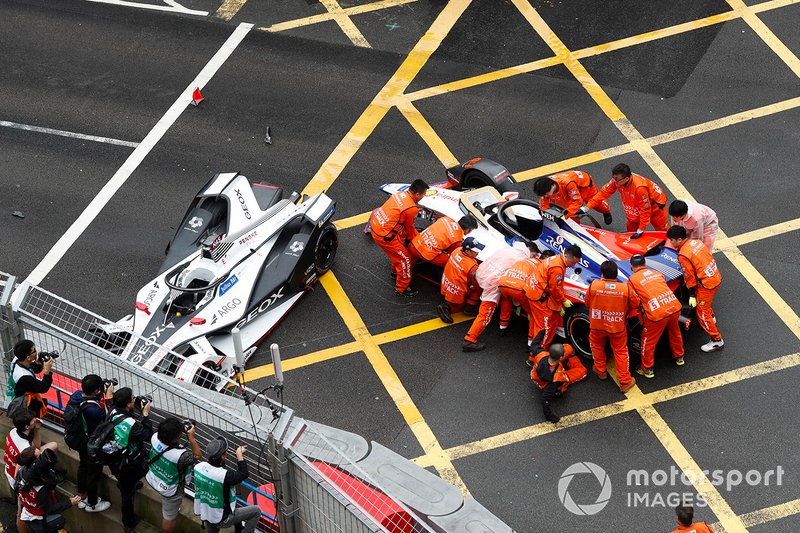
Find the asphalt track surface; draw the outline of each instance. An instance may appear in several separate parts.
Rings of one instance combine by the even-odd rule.
[[[655,2],[393,1],[210,1],[107,3],[56,0],[0,2],[0,218],[0,270],[41,282],[41,286],[112,319],[130,312],[134,293],[155,274],[166,244],[193,194],[216,172],[240,171],[252,178],[299,191],[326,190],[339,203],[340,247],[335,266],[268,339],[281,345],[286,359],[286,401],[302,416],[361,434],[439,472],[518,531],[669,531],[676,492],[693,499],[699,489],[710,503],[696,512],[720,531],[800,531],[800,460],[796,452],[800,365],[797,150],[800,134],[800,4],[791,0],[744,4],[735,0]],[[624,397],[611,383],[588,378],[555,404],[561,423],[546,424],[523,360],[524,324],[514,322],[512,334],[501,339],[493,326],[484,334],[488,349],[464,355],[459,348],[467,323],[443,327],[433,312],[438,289],[419,280],[420,295],[411,301],[394,297],[385,256],[361,232],[365,213],[385,200],[375,186],[389,181],[442,180],[444,167],[478,155],[505,163],[529,195],[532,178],[578,167],[605,181],[618,161],[665,185],[671,198],[691,196],[716,209],[726,236],[718,239],[716,258],[725,280],[714,304],[727,349],[703,355],[704,334],[696,329],[685,335],[686,366],[673,367],[665,353],[656,359],[655,376]],[[591,516],[573,515],[559,502],[558,481],[569,465],[592,462],[606,470],[613,490],[605,509]],[[780,485],[702,485],[629,486],[628,471],[771,470],[784,469]],[[51,250],[155,127],[163,133],[101,209],[56,257]],[[163,120],[227,40],[237,31],[247,33],[203,86],[204,102],[196,108],[187,105],[163,128]],[[574,476],[567,491],[578,505],[596,503],[601,486],[593,475]],[[272,379],[268,355],[259,351],[249,364],[248,379],[257,388]],[[102,141],[17,128],[13,123],[106,138]],[[621,207],[615,198],[613,229],[623,229]],[[633,495],[650,497],[650,505],[632,503]],[[271,126],[273,145],[263,143],[266,126]]]

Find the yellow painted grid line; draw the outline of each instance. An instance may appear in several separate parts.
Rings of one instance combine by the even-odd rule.
[[[351,333],[361,347],[376,373],[427,456],[442,478],[459,488],[464,495],[468,495],[468,490],[455,469],[449,457],[443,449],[432,431],[379,346],[371,335],[356,309],[332,272],[328,272],[319,279]]]
[[[650,145],[582,65],[570,52],[527,0],[512,0],[537,33],[545,40],[557,56],[563,58],[565,65],[608,117],[635,148],[675,197],[693,199],[688,191]],[[668,425],[651,405],[636,409],[676,463],[683,471],[698,474],[701,470],[684,446]],[[791,316],[781,316],[788,306],[742,254],[734,254],[738,249],[726,253],[740,271],[789,327],[793,326]],[[742,521],[712,484],[704,477],[698,480],[696,474],[692,479],[696,489],[705,496],[707,502],[727,531],[734,532],[748,531]],[[641,394],[637,387],[627,394],[633,398]],[[800,338],[800,326],[794,331]],[[796,323],[800,323],[795,314]]]
[[[793,71],[796,76],[800,77],[800,60],[758,17],[752,10],[750,10],[742,0],[727,0],[728,4],[736,11],[741,13],[742,18],[780,59],[784,61],[789,68]]]
[[[777,520],[800,513],[800,499],[796,499],[792,501],[743,514],[741,517],[744,523],[748,526],[752,526],[759,525]]]
[[[800,366],[800,352],[799,352],[731,370],[715,375],[670,387],[647,394],[628,395],[625,399],[579,412],[563,416],[558,424],[542,422],[446,449],[447,454],[454,460],[464,458],[530,440],[543,435],[557,432],[631,411],[703,392],[780,371]],[[422,466],[430,466],[428,457],[420,456],[413,461]]]
[[[311,195],[324,191],[332,184],[385,115],[393,104],[393,99],[403,93],[469,5],[471,0],[453,0],[445,6],[429,29],[417,43],[394,74],[362,114],[302,192]]]
[[[715,119],[691,126],[653,136],[645,139],[647,144],[654,146],[668,143],[699,135],[755,119],[762,118],[800,107],[800,97],[793,98]],[[629,142],[617,146],[569,158],[527,170],[514,172],[514,176],[517,181],[522,182],[574,168],[637,151],[637,146],[633,143]],[[367,212],[336,221],[337,229],[344,229],[365,224],[368,220],[370,212]],[[718,241],[718,248],[722,247],[720,241]]]
[[[506,68],[447,83],[428,88],[422,89],[405,95],[409,101],[415,101],[432,97],[489,83],[519,75],[551,67],[562,63],[561,59],[557,57],[550,57],[524,64]]]
[[[334,15],[329,12],[274,24],[268,27],[260,27],[255,29],[270,32],[280,32],[316,24],[329,21],[334,19]],[[380,1],[341,9],[342,13],[348,16],[352,16],[413,3],[420,0],[378,0]]]
[[[718,490],[703,473],[703,469],[699,466],[674,432],[653,406],[637,409],[637,411],[672,457],[678,467],[688,476],[696,490],[705,500],[708,506],[720,520],[720,522],[728,533],[741,532],[746,532],[747,529],[740,517],[734,512],[728,503]]]
[[[732,237],[722,237],[717,240],[715,253],[721,253],[738,246],[755,242],[784,234],[790,232],[800,230],[800,217],[761,229],[748,232]],[[409,326],[374,335],[373,337],[379,345],[394,342],[468,321],[473,318],[462,314],[455,314],[453,324],[444,324],[438,318],[429,320]],[[358,343],[352,342],[341,345],[330,347],[301,356],[295,357],[284,361],[283,370],[289,371],[332,359],[344,356],[360,351]],[[272,376],[274,372],[272,364],[251,368],[244,373],[247,381]],[[363,214],[356,217],[364,217],[360,224],[366,223],[368,214]],[[347,221],[351,219],[341,219],[337,224]],[[613,363],[610,359],[608,365],[612,367]]]
[[[231,21],[248,0],[224,0],[224,1],[213,15],[216,18],[227,21]]]
[[[718,14],[688,22],[589,47],[572,52],[572,57],[579,60],[673,36],[722,23],[758,13],[785,7],[800,2],[800,0],[773,0],[741,9]],[[472,77],[418,90],[404,95],[412,101],[428,98],[522,74],[529,73],[563,63],[564,57],[556,56],[506,68]]]
[[[343,8],[339,4],[337,0],[320,0],[320,2],[333,17],[333,19],[353,44],[360,47],[371,48],[371,46],[365,37],[350,18],[348,14],[344,12]]]
[[[800,230],[800,218],[791,220],[741,234],[734,237],[726,237],[722,239],[718,239],[715,244],[716,251],[726,251],[731,248],[748,244],[796,230]]]
[[[283,360],[281,369],[285,372],[344,356],[361,351],[361,343],[354,341],[348,343],[331,347],[300,356]],[[274,368],[273,364],[267,364],[244,371],[244,381],[248,382],[274,375]]]
[[[423,116],[410,101],[398,100],[397,105],[398,109],[431,150],[440,162],[445,168],[449,168],[458,164],[459,160],[456,158]]]

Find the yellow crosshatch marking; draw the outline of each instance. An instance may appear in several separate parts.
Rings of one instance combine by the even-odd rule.
[[[571,52],[527,0],[511,1],[552,50],[553,56],[409,93],[404,92],[470,4],[471,0],[452,0],[442,10],[437,19],[351,128],[304,190],[308,195],[328,189],[392,107],[396,107],[446,168],[459,162],[413,102],[563,64],[628,140],[624,144],[514,173],[519,182],[630,153],[638,153],[676,198],[694,199],[682,183],[655,151],[656,146],[800,107],[800,97],[775,103],[645,139],[583,66],[580,60],[741,18],[796,75],[800,77],[800,61],[759,18],[757,14],[795,4],[800,0],[773,0],[747,7],[741,0],[727,0],[733,10],[691,21]],[[696,472],[701,469],[656,409],[657,404],[779,371],[800,366],[800,352],[645,394],[635,387],[620,401],[562,417],[558,425],[545,422],[443,450],[379,346],[446,327],[436,319],[372,336],[334,275],[329,273],[320,280],[356,341],[287,360],[285,368],[289,370],[363,351],[426,453],[414,461],[423,466],[434,466],[444,478],[466,490],[451,461],[623,413],[637,411],[681,469]],[[800,229],[800,219],[794,219],[729,238],[720,230],[716,252],[724,254],[794,334],[800,339],[800,318],[740,251],[739,246]],[[715,488],[701,478],[696,485],[720,520],[715,529],[734,532],[800,513],[800,499],[737,516]],[[328,13],[276,24],[262,30],[277,32],[335,19],[356,45],[369,46],[353,37],[350,16],[409,3],[416,0],[385,0],[343,9],[336,0],[322,0]],[[339,230],[360,226],[368,221],[369,212],[335,221]],[[248,380],[272,375],[271,365],[247,370]],[[243,4],[243,0],[226,0],[217,15],[227,6]],[[459,314],[456,323],[470,320]]]
[[[337,0],[320,0],[321,3],[331,15],[333,19],[340,27],[345,34],[351,41],[355,45],[361,47],[371,48],[369,43],[347,14],[339,4]]]

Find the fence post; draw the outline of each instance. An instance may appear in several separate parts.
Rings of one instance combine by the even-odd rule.
[[[291,466],[289,460],[286,458],[285,451],[282,445],[278,444],[273,434],[271,432],[268,437],[269,447],[269,458],[271,469],[273,473],[273,482],[275,490],[276,504],[276,511],[281,533],[295,533],[295,528],[294,520],[295,506],[292,496],[293,492],[293,488],[291,482]]]
[[[10,276],[5,280],[5,284],[0,292],[0,306],[2,309],[0,312],[2,320],[0,320],[0,340],[4,353],[11,350],[14,344],[21,339],[21,328],[16,319],[11,300],[11,296],[14,290],[16,278],[14,276]]]

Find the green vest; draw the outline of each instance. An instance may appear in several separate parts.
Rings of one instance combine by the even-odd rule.
[[[157,434],[154,434],[151,439],[151,445],[149,458],[150,462],[148,471],[146,478],[151,487],[163,496],[168,497],[174,496],[177,492],[178,487],[181,485],[180,473],[178,467],[178,462],[186,449],[182,447],[175,447],[162,454],[160,453],[169,447],[157,438]],[[154,462],[153,459],[159,454],[161,454]]]
[[[224,481],[227,471],[226,467],[215,467],[206,462],[202,462],[194,467],[194,484],[195,490],[194,513],[200,515],[202,520],[205,520],[212,524],[219,524],[223,519],[225,506],[229,505],[231,513],[235,508],[236,496],[235,486],[230,486],[227,498],[224,492]]]

